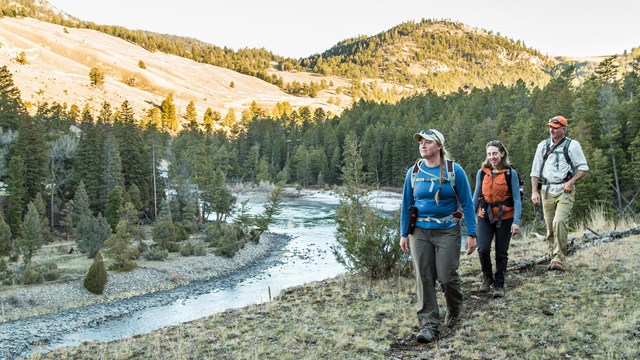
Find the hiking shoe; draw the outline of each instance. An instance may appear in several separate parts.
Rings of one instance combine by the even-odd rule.
[[[548,265],[548,270],[557,271],[564,271],[564,266],[561,261],[553,260],[550,263],[549,267]]]
[[[444,322],[444,326],[449,329],[453,328],[457,325],[459,321],[459,317],[448,314],[446,314]]]
[[[422,329],[416,336],[416,341],[419,343],[426,343],[433,342],[436,338],[436,334],[433,330],[427,329]]]
[[[492,282],[490,278],[486,277],[485,276],[481,284],[478,289],[479,292],[481,292],[485,293],[490,291],[490,288],[493,282]]]
[[[504,289],[501,287],[495,287],[493,293],[493,298],[503,298],[505,295]]]

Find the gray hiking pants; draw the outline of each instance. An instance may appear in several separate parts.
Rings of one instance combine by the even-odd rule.
[[[435,283],[437,279],[444,293],[445,303],[448,313],[453,316],[458,316],[462,307],[463,297],[461,286],[461,281],[457,272],[461,252],[460,226],[458,225],[450,229],[432,230],[416,227],[414,234],[410,236],[409,242],[411,255],[414,265],[417,287],[417,312],[418,322],[421,329],[430,329],[437,332],[441,321],[439,313]]]

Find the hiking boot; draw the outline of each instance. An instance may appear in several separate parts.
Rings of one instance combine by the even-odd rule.
[[[484,277],[482,282],[478,289],[479,292],[485,293],[490,291],[490,288],[493,282],[490,278],[486,277]]]
[[[416,336],[416,341],[419,343],[426,343],[433,342],[436,338],[436,334],[433,330],[427,329],[421,329],[419,333]]]
[[[444,322],[444,326],[449,329],[451,329],[455,327],[458,323],[459,321],[459,317],[448,314],[446,314]]]
[[[549,263],[548,270],[559,271],[564,271],[564,266],[561,261],[553,260]]]
[[[493,293],[493,298],[503,298],[505,295],[504,289],[501,287],[495,287]]]

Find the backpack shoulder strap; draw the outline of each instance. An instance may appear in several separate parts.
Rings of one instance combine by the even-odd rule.
[[[511,197],[512,195],[513,197],[512,180],[512,171],[513,167],[510,165],[509,165],[505,173],[505,179],[507,183],[508,187],[508,191]]]
[[[569,146],[572,140],[571,138],[566,137],[565,146],[564,144],[563,152],[565,159],[566,162],[568,163],[572,170],[573,170],[573,164],[570,158],[569,153]]]
[[[417,179],[417,177],[419,170],[419,169],[423,160],[422,159],[418,159],[412,168],[411,179],[411,186],[414,190]]]
[[[455,191],[455,178],[456,178],[454,165],[454,161],[450,159],[446,159],[445,169],[447,173],[447,181],[451,182],[454,189]]]
[[[450,159],[446,159],[445,166],[445,170],[447,174],[447,181],[449,181],[453,190],[455,196],[459,207],[461,206],[460,200],[457,193],[457,190],[455,182],[456,178],[455,173],[454,161]]]

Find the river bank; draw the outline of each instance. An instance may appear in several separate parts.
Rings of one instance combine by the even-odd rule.
[[[232,258],[219,257],[212,254],[198,257],[184,257],[174,253],[168,261],[156,262],[149,261],[141,262],[139,267],[129,273],[109,273],[109,281],[103,295],[90,294],[83,286],[81,281],[73,281],[7,288],[0,292],[0,303],[2,304],[3,320],[0,324],[0,358],[7,359],[26,356],[30,347],[44,346],[59,335],[112,318],[117,318],[136,311],[204,293],[214,288],[223,288],[234,284],[253,273],[278,261],[278,252],[290,239],[286,236],[268,233],[263,235],[259,244],[249,243]]]

